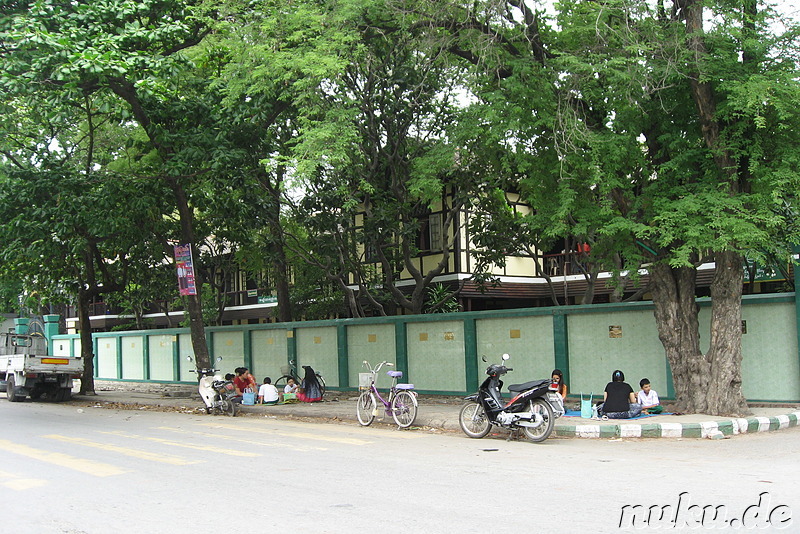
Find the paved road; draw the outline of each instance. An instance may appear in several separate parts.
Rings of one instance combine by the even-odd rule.
[[[545,532],[618,532],[621,518],[631,526],[643,526],[647,519],[635,505],[678,508],[685,522],[690,505],[725,507],[726,521],[764,510],[793,531],[800,519],[800,493],[796,482],[800,476],[799,428],[722,440],[650,440],[642,439],[584,440],[553,438],[541,444],[495,438],[472,440],[458,434],[281,420],[265,417],[228,418],[178,413],[101,409],[53,404],[0,402],[3,431],[0,441],[0,489],[7,526],[17,533],[149,533],[302,530],[323,533],[366,531],[428,533]]]

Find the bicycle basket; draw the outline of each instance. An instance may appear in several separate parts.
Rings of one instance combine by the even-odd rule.
[[[281,366],[280,371],[282,375],[290,375],[292,370],[291,366],[285,365],[283,366]]]
[[[372,383],[372,373],[359,373],[359,389],[362,390],[368,389]]]

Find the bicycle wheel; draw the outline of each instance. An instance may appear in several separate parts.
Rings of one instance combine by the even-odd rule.
[[[541,425],[537,427],[522,427],[525,433],[530,440],[534,442],[540,442],[546,440],[551,433],[554,427],[554,422],[555,418],[551,407],[549,403],[543,399],[537,398],[530,402],[529,408],[532,413],[541,415],[544,419]]]
[[[322,376],[318,373],[316,373],[316,376],[320,385],[321,395],[323,398],[326,390],[326,387],[325,382]]]
[[[376,400],[374,394],[370,391],[363,391],[357,399],[357,416],[359,423],[363,426],[369,426],[374,421],[377,408]]]
[[[416,396],[408,391],[401,390],[395,395],[391,406],[393,419],[400,428],[408,428],[413,424],[416,418],[418,406]]]
[[[491,427],[491,424],[485,412],[484,408],[479,403],[469,402],[462,406],[459,413],[459,424],[466,435],[472,438],[482,438],[488,434]]]

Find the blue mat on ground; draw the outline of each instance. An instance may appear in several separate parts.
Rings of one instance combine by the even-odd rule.
[[[658,415],[669,415],[672,413],[666,412],[659,414],[642,414],[634,418],[624,419],[613,419],[616,421],[620,421],[633,420],[651,417]],[[581,414],[580,410],[566,410],[564,417],[576,417],[580,418]]]

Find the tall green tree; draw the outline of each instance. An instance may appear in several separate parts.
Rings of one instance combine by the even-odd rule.
[[[786,253],[779,245],[788,226],[786,206],[796,204],[797,178],[797,70],[796,29],[775,38],[752,3],[715,5],[716,19],[703,18],[704,3],[647,4],[643,2],[560,3],[556,31],[545,24],[545,16],[530,4],[513,1],[489,1],[463,5],[455,2],[424,13],[425,4],[414,3],[413,13],[433,28],[447,30],[457,54],[478,67],[474,88],[485,116],[489,140],[508,149],[498,162],[536,213],[565,234],[591,235],[607,244],[597,249],[618,255],[629,269],[647,264],[659,333],[670,365],[681,410],[722,414],[744,413],[747,409],[741,393],[741,351],[740,304],[743,257]],[[705,261],[715,261],[717,271],[711,289],[713,307],[710,348],[705,354],[700,350],[695,268]],[[551,234],[536,232],[539,242]]]
[[[213,121],[220,118],[213,111],[214,95],[202,92],[203,82],[190,76],[191,64],[183,52],[202,41],[209,31],[206,15],[197,2],[188,1],[126,1],[67,3],[47,1],[5,3],[0,18],[0,31],[3,36],[3,81],[6,88],[21,92],[27,87],[41,95],[40,101],[78,94],[90,95],[100,92],[113,94],[129,115],[142,129],[159,163],[156,175],[170,191],[178,217],[180,241],[196,247],[199,241],[195,233],[193,194],[202,183],[201,176],[209,171],[208,155],[214,156],[216,147]],[[202,318],[200,292],[187,298],[193,347],[198,367],[210,366]]]

